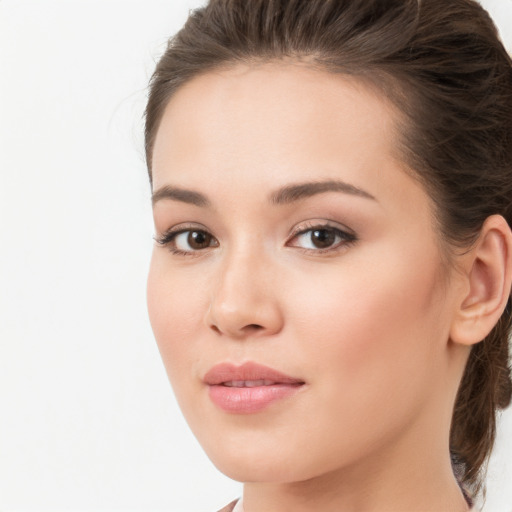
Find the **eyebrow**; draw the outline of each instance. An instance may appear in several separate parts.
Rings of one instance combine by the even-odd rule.
[[[152,204],[153,206],[159,201],[163,199],[169,199],[182,202],[200,207],[210,207],[211,203],[206,196],[198,192],[167,185],[160,188],[152,195]]]
[[[287,204],[322,193],[331,192],[339,192],[377,201],[375,197],[364,190],[345,182],[337,180],[326,180],[328,181],[309,182],[289,185],[281,188],[270,195],[270,203],[279,205]]]
[[[270,204],[281,205],[288,204],[319,194],[329,192],[339,192],[377,201],[374,196],[362,189],[348,183],[337,180],[326,180],[328,181],[309,182],[287,185],[270,194],[269,199]],[[182,202],[200,207],[210,207],[212,202],[202,193],[195,191],[167,185],[158,189],[152,196],[152,202],[153,206],[159,201],[165,199],[169,199]]]

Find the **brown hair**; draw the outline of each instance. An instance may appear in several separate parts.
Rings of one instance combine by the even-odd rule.
[[[474,0],[211,0],[205,7],[192,11],[183,29],[171,40],[152,77],[146,113],[146,155],[150,179],[153,143],[166,105],[176,89],[199,74],[235,63],[306,57],[311,65],[331,72],[353,75],[375,86],[392,101],[402,114],[400,150],[402,158],[408,163],[434,200],[440,229],[451,248],[468,247],[477,237],[485,219],[492,214],[501,214],[512,226],[512,63],[499,39],[495,26],[485,10]],[[456,476],[475,494],[482,489],[485,467],[495,440],[497,410],[509,406],[512,394],[511,371],[509,365],[509,338],[512,320],[512,305],[509,297],[505,312],[488,337],[472,348],[455,403],[450,434],[450,451]]]

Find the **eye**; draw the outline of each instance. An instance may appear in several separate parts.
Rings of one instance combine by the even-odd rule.
[[[337,249],[348,244],[355,242],[357,239],[355,235],[329,225],[320,225],[304,229],[295,234],[291,240],[291,246],[298,247],[311,251],[320,252],[324,252]]]
[[[180,255],[186,255],[206,249],[210,247],[214,247],[218,246],[218,242],[208,231],[201,229],[171,229],[156,240],[160,245],[168,247],[172,253]]]
[[[197,231],[190,230],[177,234],[174,238],[174,244],[176,249],[184,251],[191,250],[199,250],[204,249],[210,246],[212,242],[213,238],[210,234],[204,231],[197,230]]]

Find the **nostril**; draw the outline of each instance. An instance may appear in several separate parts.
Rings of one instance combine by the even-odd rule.
[[[256,332],[261,330],[265,328],[264,327],[258,324],[248,324],[240,329],[238,332],[239,335],[246,335],[252,332]],[[209,326],[216,334],[221,335],[222,335],[224,331],[220,329],[217,325],[213,324]]]
[[[264,328],[260,325],[256,324],[250,324],[245,327],[246,330],[260,330]]]
[[[212,330],[214,330],[217,334],[221,334],[221,332],[219,328],[215,325],[211,325]]]

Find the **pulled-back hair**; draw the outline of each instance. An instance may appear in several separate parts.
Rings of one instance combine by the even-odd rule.
[[[312,66],[330,72],[354,76],[376,88],[394,104],[401,116],[398,150],[416,178],[421,181],[434,202],[441,238],[451,250],[469,247],[475,241],[486,218],[500,213],[512,227],[512,62],[500,41],[494,24],[485,10],[474,0],[211,0],[205,7],[192,11],[183,29],[170,40],[151,80],[146,115],[146,155],[150,180],[154,140],[167,103],[178,88],[193,78],[211,70],[243,63],[284,59],[304,59]],[[488,336],[472,348],[456,398],[450,433],[450,450],[455,473],[461,482],[475,494],[482,489],[486,465],[495,440],[497,412],[511,403],[512,386],[509,362],[509,338],[512,320],[512,306],[510,296],[504,314]]]

